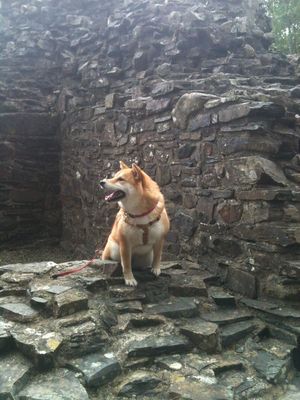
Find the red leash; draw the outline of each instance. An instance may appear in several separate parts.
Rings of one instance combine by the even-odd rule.
[[[83,265],[79,267],[70,269],[66,271],[59,272],[55,274],[51,275],[52,280],[53,279],[57,279],[58,277],[62,277],[68,275],[78,272],[84,269],[90,265],[98,258],[100,249],[96,249],[94,257]]]

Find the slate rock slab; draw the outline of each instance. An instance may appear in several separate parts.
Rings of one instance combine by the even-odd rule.
[[[181,353],[188,352],[191,348],[190,342],[186,338],[182,336],[176,335],[155,335],[140,339],[137,337],[130,343],[129,343],[127,351],[129,357],[140,357],[155,356],[164,354],[168,354]]]
[[[51,271],[57,264],[51,261],[47,261],[49,262],[37,262],[22,264],[23,263],[11,264],[0,266],[0,275],[5,272],[9,271],[17,273],[22,273],[26,274],[31,273],[35,275],[42,275],[47,273]]]
[[[207,385],[203,383],[191,382],[184,381],[184,382],[175,383],[170,386],[169,393],[170,399],[194,400],[229,400],[233,398],[230,390],[225,388],[220,385]]]
[[[104,354],[102,353],[96,353],[72,360],[69,364],[74,368],[82,373],[84,377],[87,386],[93,387],[97,387],[111,381],[121,373],[121,368],[120,364],[114,355],[115,354],[109,353]]]
[[[193,319],[188,323],[180,328],[180,332],[186,336],[200,349],[208,353],[212,353],[216,352],[220,350],[219,331],[217,324],[212,323],[199,319]]]
[[[219,325],[223,325],[236,322],[247,320],[252,318],[252,316],[250,312],[237,310],[223,310],[221,311],[216,311],[209,313],[202,314],[201,317],[205,320],[216,323]]]
[[[10,354],[6,356],[0,358],[0,399],[10,400],[15,398],[15,394],[27,383],[29,379],[29,375],[31,371],[32,367],[31,363],[20,354]]]
[[[10,323],[5,322],[2,320],[0,320],[0,352],[3,350],[8,351],[12,344],[12,340],[11,336],[10,331],[11,326]]]
[[[236,307],[236,302],[235,297],[226,292],[219,288],[214,288],[210,290],[209,293],[212,298],[217,305],[223,307]]]
[[[76,312],[88,309],[88,296],[83,292],[73,289],[59,294],[55,296],[55,299],[53,307],[53,313],[56,318],[72,314]]]
[[[36,319],[38,315],[38,313],[33,309],[29,306],[23,303],[8,303],[6,304],[1,304],[0,307],[0,314],[5,318],[12,321],[23,322],[23,323],[30,322]]]
[[[33,378],[18,395],[18,400],[89,400],[89,397],[85,389],[76,377],[74,373],[66,369],[58,369],[48,373],[40,374]]]
[[[189,297],[198,296],[203,296],[207,297],[207,289],[205,284],[202,278],[196,275],[189,275],[185,276],[179,275],[172,275],[171,280],[169,284],[169,293],[175,296]]]
[[[241,321],[243,322],[239,322],[227,325],[221,328],[221,330],[220,334],[222,347],[226,347],[237,342],[239,340],[246,336],[250,333],[255,329],[255,326],[253,322],[245,321]]]
[[[132,398],[138,395],[144,395],[150,396],[151,394],[155,394],[155,388],[161,383],[161,379],[156,376],[151,372],[143,372],[137,371],[132,374],[128,377],[126,379],[120,386],[119,393],[118,391],[118,396],[123,396],[128,398]]]
[[[283,383],[286,379],[287,375],[290,370],[291,366],[291,359],[289,358],[281,359],[265,351],[260,351],[257,355],[253,360],[253,365],[257,372],[265,379],[269,382],[276,384]]]
[[[165,302],[161,304],[151,305],[146,306],[146,312],[150,314],[160,314],[171,318],[175,318],[186,317],[184,318],[194,317],[198,315],[198,309],[193,299],[182,297],[171,301]]]
[[[19,328],[12,329],[11,334],[15,342],[18,349],[25,355],[30,358],[37,367],[41,369],[46,368],[53,367],[54,363],[54,358],[59,349],[63,342],[63,337],[59,333],[48,331],[30,328],[29,327],[25,329],[17,329]]]

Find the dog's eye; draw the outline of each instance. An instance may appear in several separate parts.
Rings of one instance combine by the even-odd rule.
[[[121,177],[120,177],[116,179],[118,180],[116,181],[120,181],[118,182],[123,181],[125,180]]]

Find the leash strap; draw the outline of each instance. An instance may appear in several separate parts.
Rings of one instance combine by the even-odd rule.
[[[71,274],[76,273],[86,268],[90,265],[97,259],[99,254],[99,250],[96,250],[94,257],[83,265],[79,267],[73,268],[66,271],[59,272],[55,274],[51,275],[52,280],[53,279],[56,279],[60,277],[66,276]]]

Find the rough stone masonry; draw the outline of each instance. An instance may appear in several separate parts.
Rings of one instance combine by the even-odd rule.
[[[116,170],[119,158],[127,162],[136,161],[159,182],[166,197],[172,225],[166,247],[166,257],[200,260],[212,271],[217,272],[231,288],[253,298],[262,293],[292,300],[299,298],[299,244],[300,240],[299,187],[300,176],[299,141],[299,62],[269,51],[272,40],[270,23],[259,0],[229,1],[157,0],[125,1],[67,0],[1,1],[1,74],[0,123],[1,149],[11,156],[0,160],[5,171],[1,173],[0,204],[1,237],[6,240],[17,234],[16,225],[40,226],[39,235],[44,226],[56,225],[62,211],[62,244],[84,255],[92,254],[97,244],[104,242],[116,211],[103,202],[98,188],[99,177],[108,176]],[[17,147],[23,132],[12,135],[4,121],[11,115],[12,120],[21,113],[32,119],[45,113],[59,119],[59,129],[45,134],[54,150],[49,152],[46,141],[43,162],[57,151],[57,136],[61,145],[60,178],[56,172],[53,181],[48,181],[46,197],[36,192],[36,187],[47,179],[47,173],[36,173],[36,186],[18,187],[20,180],[27,182],[31,167],[35,172],[57,167],[57,156],[51,166],[46,162],[42,169],[40,159],[20,171],[19,163],[25,149]],[[35,215],[35,219],[30,218],[30,208]],[[6,170],[12,171],[8,179]]]

